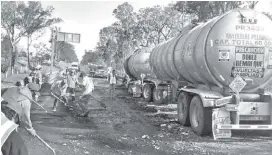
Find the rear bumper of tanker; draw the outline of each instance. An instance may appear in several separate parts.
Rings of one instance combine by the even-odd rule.
[[[227,104],[221,107],[218,107],[213,109],[212,120],[213,127],[212,128],[214,139],[223,138],[230,138],[231,136],[231,131],[234,130],[244,130],[242,131],[256,130],[271,131],[272,129],[272,106],[271,99],[268,99],[267,102],[263,101],[264,102],[250,102],[252,101],[244,102],[240,102],[236,104]]]

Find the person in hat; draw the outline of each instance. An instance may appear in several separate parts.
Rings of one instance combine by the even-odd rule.
[[[57,97],[61,100],[63,101],[65,106],[67,105],[66,92],[67,87],[68,87],[67,83],[65,79],[57,81],[51,86],[51,91],[53,95],[55,98],[53,106],[53,111],[56,111],[56,107],[58,102],[58,99],[55,97]]]
[[[39,89],[40,91],[40,85],[38,83],[36,78],[34,77],[28,76],[30,77],[26,77],[24,80],[24,85],[28,87],[32,93],[33,99],[34,97],[35,101],[38,101],[38,97],[40,96]]]
[[[1,102],[1,111],[4,113],[6,113],[6,111],[13,111],[14,113],[14,115],[18,115],[18,121],[19,123],[23,123],[27,131],[34,136],[36,136],[36,131],[33,129],[32,124],[30,117],[31,102],[32,98],[32,94],[28,87],[23,85],[21,83],[19,87],[14,86],[14,87],[7,88],[3,93],[3,95],[1,92],[2,98],[3,98],[5,102]]]
[[[91,97],[91,95],[94,89],[94,86],[92,78],[88,77],[85,72],[81,72],[79,76],[78,83],[79,86],[83,89],[82,93],[80,97],[79,103],[78,103],[81,108],[83,112],[80,116],[82,117],[86,117],[87,116],[89,112],[88,107],[88,103]]]
[[[110,89],[109,87],[110,97],[113,99],[115,91],[115,86],[117,83],[117,79],[115,70],[113,69],[111,73],[108,75],[108,79],[110,86],[109,85]]]
[[[68,87],[66,91],[67,95],[72,96],[72,101],[74,104],[75,100],[75,90],[77,79],[75,73],[75,71],[71,69],[70,71],[69,69],[69,74],[67,76],[67,81]]]
[[[42,66],[38,65],[37,66],[35,69],[35,77],[36,81],[35,82],[41,86],[42,84],[42,73],[41,72]]]
[[[18,121],[19,119],[18,115],[16,115],[16,112],[11,109],[5,109],[6,107],[2,107],[4,108],[3,110],[1,107],[1,124],[0,128],[1,132],[0,134],[1,142],[1,153],[4,155],[28,155],[28,150],[24,142],[19,134],[16,129],[19,125]],[[4,102],[5,102],[3,98],[1,98],[1,106],[3,101]]]

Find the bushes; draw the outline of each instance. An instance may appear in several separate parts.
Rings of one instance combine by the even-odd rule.
[[[6,73],[8,70],[9,66],[9,62],[1,62],[1,71],[2,73]]]

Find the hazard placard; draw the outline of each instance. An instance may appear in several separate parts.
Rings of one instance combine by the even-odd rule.
[[[229,86],[234,92],[238,93],[245,87],[247,83],[238,75],[237,77],[236,75],[236,77],[231,83]]]

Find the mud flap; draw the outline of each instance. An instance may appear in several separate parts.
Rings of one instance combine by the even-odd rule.
[[[229,129],[218,129],[218,125],[228,124],[232,123],[230,121],[230,112],[225,110],[225,108],[216,108],[218,109],[213,109],[212,118],[212,131],[214,140],[216,140],[222,138],[231,138],[231,130]]]

